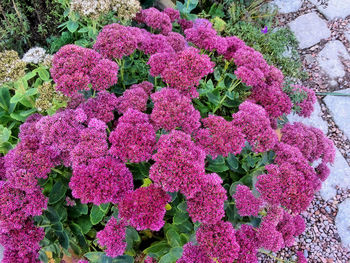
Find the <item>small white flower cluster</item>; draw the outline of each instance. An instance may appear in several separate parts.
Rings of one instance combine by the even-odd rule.
[[[123,20],[130,20],[136,16],[136,12],[137,14],[141,9],[141,7],[139,1],[135,0],[111,0],[111,3],[113,11],[116,12],[116,13],[118,17],[119,18]]]
[[[74,11],[78,13],[82,16],[91,18],[92,19],[97,19],[100,15],[108,13],[110,10],[110,0],[97,0],[99,1],[93,0],[72,0],[70,6],[72,11]]]
[[[76,12],[80,14],[81,16],[88,17],[92,19],[97,19],[101,15],[108,13],[110,11],[114,11],[117,17],[123,20],[129,20],[135,17],[136,13],[140,11],[141,7],[138,0],[98,0],[100,1],[92,0],[71,0],[71,10]]]
[[[51,55],[46,54],[46,50],[40,47],[35,47],[30,49],[24,54],[24,55],[22,59],[23,62],[37,64],[44,62],[48,55],[49,56]]]

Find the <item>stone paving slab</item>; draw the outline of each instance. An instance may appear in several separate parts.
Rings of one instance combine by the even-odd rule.
[[[295,35],[299,43],[299,48],[304,49],[312,46],[320,42],[321,39],[327,38],[331,36],[331,32],[328,28],[325,20],[321,19],[316,13],[312,12],[301,16],[297,18],[293,21],[288,24],[291,30]]]
[[[346,189],[350,189],[350,168],[348,164],[337,148],[336,151],[336,155],[334,164],[330,167],[331,172],[328,178],[323,183],[320,192],[321,195],[324,200],[329,200],[335,196],[336,196],[337,192],[337,191],[335,187],[338,186],[341,188]]]
[[[305,118],[300,116],[296,114],[289,114],[287,117],[290,123],[299,122],[301,122],[305,124],[305,125],[317,127],[317,128],[321,129],[324,134],[327,134],[328,132],[328,126],[327,122],[322,119],[322,113],[320,105],[317,100],[317,102],[314,105],[314,110],[310,117],[309,118]]]
[[[275,5],[278,7],[280,13],[289,13],[298,11],[301,6],[302,6],[303,2],[303,0],[274,0],[273,3]]]
[[[344,66],[341,60],[341,59],[350,60],[350,56],[345,47],[339,40],[334,40],[336,41],[331,41],[327,43],[323,49],[320,52],[317,57],[317,60],[321,68],[326,74],[329,78],[334,79],[342,77],[344,77],[346,72],[345,71]]]
[[[348,246],[350,247],[350,199],[347,199],[338,205],[338,212],[335,221],[336,226],[343,245]]]
[[[328,20],[332,20],[336,18],[345,18],[350,15],[350,1],[348,0],[331,0],[327,1],[328,5],[326,6],[321,4],[321,1],[313,0],[308,0],[312,3],[315,4],[320,13],[322,13]]]
[[[342,97],[343,96],[333,96],[329,95],[324,98],[324,102],[325,102],[336,124],[344,133],[347,138],[350,139],[350,97],[346,96]],[[348,89],[336,91],[340,93],[350,94],[350,88]]]

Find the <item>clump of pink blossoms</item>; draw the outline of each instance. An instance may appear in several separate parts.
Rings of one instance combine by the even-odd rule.
[[[160,188],[153,185],[146,187],[142,187],[129,194],[120,202],[119,207],[119,217],[128,222],[132,226],[139,230],[144,230],[149,229],[153,231],[158,231],[164,226],[164,222],[163,218],[166,212],[165,206],[171,199],[169,195],[165,191]]]
[[[51,75],[56,84],[57,84],[56,89],[64,94],[68,96],[73,96],[77,91],[84,90],[90,90],[90,84],[93,89],[98,90],[104,90],[117,83],[118,66],[115,62],[107,60],[103,60],[101,55],[94,50],[74,45],[64,45],[54,56],[52,62]],[[108,70],[106,70],[106,66],[108,66]]]
[[[261,208],[263,203],[262,200],[255,197],[251,191],[248,186],[242,185],[237,185],[236,192],[233,196],[235,200],[235,204],[237,209],[240,216],[258,216],[258,214]]]
[[[200,190],[200,178],[197,176],[204,173],[205,159],[205,154],[203,150],[195,145],[191,140],[190,135],[177,130],[172,130],[169,134],[161,135],[157,145],[158,152],[151,157],[155,162],[151,167],[149,177],[154,181],[155,185],[161,187],[168,192],[174,192],[179,191],[188,197],[193,196],[196,192]]]
[[[109,156],[90,160],[88,165],[83,164],[75,167],[73,170],[73,175],[70,180],[69,186],[72,191],[73,197],[81,200],[82,203],[87,203],[91,202],[97,205],[110,202],[115,204],[122,200],[127,194],[133,190],[133,178],[131,173],[125,165],[117,159]]]
[[[297,92],[301,93],[301,92],[305,93],[306,97],[305,99],[300,102],[296,103],[296,107],[297,106],[300,108],[298,112],[296,113],[300,116],[306,117],[310,117],[314,109],[314,105],[317,99],[314,91],[313,90],[303,86],[298,85],[294,85],[294,89],[293,92]]]
[[[120,158],[124,162],[130,161],[135,163],[140,162],[148,161],[151,157],[156,144],[156,133],[154,127],[150,124],[148,115],[132,109],[128,109],[128,110],[123,116],[119,118],[117,126],[111,133],[109,139],[112,145],[110,152],[113,156]]]
[[[214,160],[219,155],[227,157],[229,153],[236,154],[240,153],[244,146],[245,140],[244,136],[240,128],[227,121],[221,116],[209,115],[209,117],[201,120],[203,124],[206,129],[200,129],[195,132],[194,137],[197,142],[197,145],[204,149],[207,155],[211,155]]]
[[[153,111],[152,109],[151,119],[157,129],[163,128],[168,131],[177,128],[181,128],[185,132],[191,134],[192,132],[200,127],[200,115],[199,111],[195,109],[190,99],[182,95],[175,89],[163,88],[163,89],[151,95],[152,100],[154,104]]]
[[[170,11],[165,12],[161,12],[155,8],[151,8],[145,9],[140,11],[136,16],[135,20],[141,23],[145,23],[148,26],[154,29],[159,30],[162,34],[166,35],[170,32],[172,31],[172,25],[170,17],[166,13]]]
[[[202,250],[209,256],[216,259],[220,262],[225,263],[231,263],[235,259],[237,259],[240,248],[236,240],[235,231],[231,223],[229,222],[219,221],[214,224],[201,224],[196,233],[196,238],[199,245]]]
[[[265,110],[260,106],[248,101],[244,101],[239,107],[239,112],[232,114],[233,120],[233,125],[239,127],[252,147],[253,151],[258,152],[263,152],[272,149],[278,140],[277,136],[275,132],[272,128],[267,114]]]
[[[198,221],[202,223],[209,224],[214,223],[222,219],[225,214],[224,207],[224,202],[227,198],[226,191],[221,184],[223,182],[221,178],[217,174],[214,173],[210,174],[206,174],[201,176],[202,178],[200,182],[201,186],[201,190],[197,192],[191,197],[187,199],[188,212],[193,222]]]
[[[210,258],[199,246],[195,246],[193,243],[189,242],[183,246],[183,253],[181,258],[176,261],[176,263],[198,263],[196,262],[205,263],[215,263],[215,261]]]
[[[122,221],[118,222],[118,220],[112,216],[110,220],[107,223],[104,229],[98,232],[96,236],[98,240],[99,245],[107,247],[106,248],[106,255],[110,257],[116,257],[122,255],[123,255],[127,245],[125,241],[124,242],[126,235],[126,228],[127,224],[126,223]]]
[[[133,109],[142,112],[146,111],[147,107],[148,95],[145,90],[140,87],[136,88],[128,89],[124,91],[123,95],[117,98],[117,109],[120,114],[126,113],[125,112],[129,109]]]

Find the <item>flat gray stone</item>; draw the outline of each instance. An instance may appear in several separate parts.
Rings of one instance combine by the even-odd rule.
[[[347,246],[350,247],[350,199],[348,198],[338,205],[338,211],[337,215],[335,219],[335,223],[338,231],[338,233],[341,239],[343,246]]]
[[[3,259],[4,247],[0,245],[0,261],[1,263]]]
[[[335,41],[331,41],[327,43],[323,49],[320,52],[317,57],[317,60],[322,70],[327,74],[329,78],[334,79],[342,77],[344,77],[346,72],[345,71],[344,66],[341,60],[342,59],[346,60],[350,60],[350,56],[345,47],[340,41],[336,40]]]
[[[303,2],[303,0],[274,0],[273,3],[274,4],[278,7],[280,13],[289,13],[298,11],[301,6],[302,6]]]
[[[327,134],[328,130],[328,126],[327,122],[323,120],[321,116],[322,116],[321,108],[318,102],[317,100],[316,103],[314,105],[314,110],[310,117],[309,118],[305,118],[293,113],[288,115],[287,117],[290,123],[299,122],[301,122],[305,124],[305,125],[312,126],[316,127],[322,130],[323,133]]]
[[[316,13],[312,12],[301,16],[297,18],[293,21],[288,24],[291,30],[295,35],[299,43],[299,48],[304,49],[312,46],[320,42],[321,39],[327,38],[331,36],[331,33],[327,26],[326,22],[319,17]]]
[[[336,124],[344,133],[346,137],[350,139],[350,97],[346,96],[333,96],[329,95],[324,98],[324,102],[325,102]],[[336,91],[336,92],[341,93],[350,94],[350,87],[349,89],[341,90]]]
[[[317,8],[328,20],[332,20],[336,18],[345,18],[350,15],[350,1],[348,0],[328,0],[328,5],[323,5],[322,6],[321,1],[313,0],[308,0],[312,3],[315,4]]]
[[[337,192],[336,188],[334,187],[338,186],[344,189],[350,189],[350,168],[347,163],[343,156],[341,154],[338,149],[336,149],[336,153],[335,160],[334,164],[330,167],[331,172],[328,178],[323,182],[322,187],[320,191],[321,197],[325,200],[329,200],[335,196],[336,196]]]

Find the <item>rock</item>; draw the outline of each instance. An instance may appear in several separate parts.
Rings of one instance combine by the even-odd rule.
[[[343,19],[350,15],[350,1],[348,0],[331,0],[327,1],[327,5],[322,5],[320,0],[308,0],[311,2],[316,5],[317,9],[329,20],[333,20],[335,18],[343,18]]]
[[[327,122],[322,119],[322,114],[320,105],[317,100],[316,103],[314,105],[314,110],[310,117],[309,118],[305,118],[293,113],[288,115],[287,117],[290,123],[298,122],[301,122],[307,125],[316,127],[320,129],[326,134],[328,131],[328,126]]]
[[[1,244],[0,246],[0,262],[2,262],[3,258],[4,248]]]
[[[349,218],[350,212],[350,199],[347,199],[341,203],[338,207],[338,213],[335,219],[335,223],[343,245],[345,246],[349,246],[350,248],[350,216]]]
[[[310,54],[306,54],[304,58],[307,64],[311,64],[315,62],[317,60]]]
[[[348,96],[333,96],[329,95],[324,98],[324,102],[325,102],[336,124],[344,133],[347,138],[350,139],[350,97]],[[335,91],[338,93],[350,94],[350,87],[349,89]]]
[[[295,35],[299,43],[299,48],[304,49],[312,46],[320,42],[320,40],[330,37],[331,33],[327,26],[326,22],[319,17],[316,13],[312,12],[301,16],[297,18],[293,21],[288,24],[291,30]]]
[[[301,6],[302,6],[303,0],[274,0],[273,3],[274,4],[278,7],[280,13],[287,13],[294,12],[298,11]]]
[[[350,189],[350,168],[347,163],[343,156],[341,154],[337,148],[336,150],[336,154],[334,163],[330,168],[331,171],[329,177],[323,182],[322,187],[320,191],[321,197],[325,200],[329,200],[336,196],[336,186],[338,186],[345,189]]]
[[[341,62],[341,58],[345,59],[346,60],[350,60],[350,56],[345,47],[339,40],[335,40],[335,41],[328,42],[325,46],[320,52],[317,58],[319,65],[324,72],[332,79],[340,78],[345,76],[345,71],[343,63]]]

